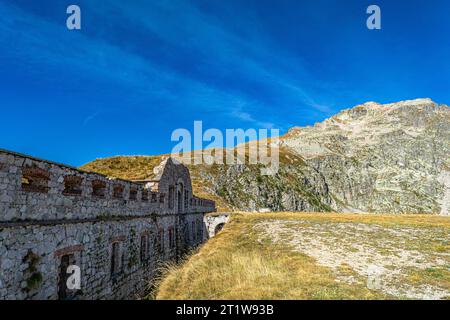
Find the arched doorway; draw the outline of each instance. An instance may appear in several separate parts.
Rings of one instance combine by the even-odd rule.
[[[177,192],[178,206],[178,213],[182,213],[183,212],[182,208],[183,210],[182,205],[182,195],[181,191],[179,191]]]
[[[216,235],[222,230],[225,225],[225,223],[220,223],[215,227],[214,231],[214,235]]]
[[[183,213],[184,211],[183,201],[184,199],[184,186],[182,182],[178,182],[177,185],[177,195],[176,193],[177,199],[177,212],[179,213]]]

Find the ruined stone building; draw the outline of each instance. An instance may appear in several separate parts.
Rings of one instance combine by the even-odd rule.
[[[128,181],[109,178],[103,175],[79,170],[75,168],[7,151],[0,150],[0,299],[127,299],[143,293],[161,262],[176,259],[189,249],[203,242],[207,237],[203,220],[205,213],[215,212],[215,202],[193,196],[189,169],[169,158],[156,168],[154,178],[148,181]],[[69,290],[67,280],[72,274],[67,272],[68,266],[78,266],[81,273],[81,288]]]

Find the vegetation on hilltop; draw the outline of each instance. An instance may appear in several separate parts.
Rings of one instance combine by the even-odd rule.
[[[270,207],[270,202],[278,199],[273,210],[280,210],[291,205],[290,201],[297,201],[298,210],[312,208],[319,211],[329,211],[330,207],[322,201],[321,196],[307,184],[307,179],[305,175],[308,169],[303,173],[305,164],[302,158],[285,148],[279,148],[279,156],[280,168],[279,173],[273,176],[262,176],[261,171],[262,165],[248,165],[248,144],[246,144],[245,165],[208,164],[188,165],[191,175],[194,195],[215,201],[218,209],[222,211],[241,209],[255,210],[262,207]],[[81,167],[81,169],[100,173],[112,177],[130,180],[138,180],[151,179],[153,175],[153,170],[167,155],[159,156],[120,156],[95,160]],[[252,190],[259,189],[258,195]],[[195,156],[190,153],[191,159]]]
[[[142,180],[151,179],[153,176],[153,168],[160,164],[163,159],[164,155],[159,156],[119,156],[102,159],[97,159],[80,167],[83,170],[95,172],[106,175],[106,176],[128,180]]]

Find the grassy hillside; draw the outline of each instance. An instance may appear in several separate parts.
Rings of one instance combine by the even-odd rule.
[[[153,298],[160,299],[369,299],[402,298],[434,299],[450,297],[450,262],[449,251],[450,219],[444,217],[417,215],[412,216],[298,213],[252,214],[235,214],[220,234],[209,241],[182,264],[168,268]],[[368,278],[373,284],[368,287]],[[368,270],[374,275],[369,278]]]
[[[80,169],[100,173],[110,177],[119,178],[129,180],[140,180],[151,179],[153,176],[153,168],[160,164],[163,159],[170,155],[160,155],[158,156],[119,156],[101,159],[97,159],[80,167]],[[214,166],[198,166],[190,165],[189,168],[192,181],[193,191],[196,196],[216,201],[216,206],[221,210],[230,210],[230,207],[226,201],[214,193],[211,188],[211,183],[201,177],[202,170],[206,170],[210,172],[214,172]]]
[[[153,175],[153,168],[160,164],[164,156],[165,155],[159,156],[120,156],[102,159],[97,159],[80,167],[81,169],[100,173],[112,177],[129,180],[140,180],[151,179]]]
[[[206,164],[194,165],[188,165],[192,180],[194,195],[213,200],[220,211],[247,210],[251,211],[263,207],[270,207],[275,211],[281,211],[292,203],[297,203],[298,210],[313,209],[319,211],[329,211],[330,207],[323,202],[324,194],[317,194],[315,182],[320,180],[316,173],[304,164],[303,159],[284,148],[280,148],[279,153],[280,170],[275,176],[261,176],[261,165],[248,165],[248,144],[246,144],[246,165],[241,166],[233,165]],[[162,155],[158,156],[120,156],[95,160],[81,167],[80,169],[101,173],[111,177],[133,180],[151,179],[153,175],[153,168],[169,155]]]

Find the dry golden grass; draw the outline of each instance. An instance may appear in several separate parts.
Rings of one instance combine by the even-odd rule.
[[[259,213],[242,213],[246,218],[250,218],[254,221],[273,219],[294,219],[292,220],[305,219],[312,221],[341,222],[374,224],[398,226],[399,225],[441,227],[450,228],[450,219],[446,216],[442,216],[426,214],[373,214],[356,214],[336,213],[296,212],[278,212],[261,214]]]
[[[165,155],[159,156],[120,156],[102,159],[97,159],[80,167],[80,169],[95,172],[106,175],[106,176],[128,180],[140,180],[151,179],[153,175],[153,168],[160,164],[164,156]]]
[[[219,235],[209,241],[182,264],[169,266],[165,271],[152,298],[161,299],[378,299],[395,298],[367,288],[365,279],[361,279],[351,284],[341,281],[336,281],[336,274],[329,268],[316,264],[315,260],[299,252],[294,252],[282,244],[262,241],[254,227],[256,223],[273,219],[292,220],[305,220],[313,222],[339,222],[375,224],[388,226],[393,225],[404,225],[418,227],[442,227],[450,229],[450,218],[426,215],[385,215],[321,213],[277,213],[257,214],[239,213],[233,215],[231,220]],[[413,271],[409,280],[420,282],[430,276],[429,283],[434,281],[449,282],[448,273],[441,272],[434,277],[433,270],[423,275]],[[348,266],[342,265],[340,272],[357,277],[356,273]]]
[[[97,159],[80,167],[80,169],[98,173],[114,178],[118,178],[126,180],[141,180],[152,179],[154,175],[153,169],[160,164],[162,160],[171,155],[161,155],[159,156],[119,156],[101,159]],[[188,167],[190,171],[194,195],[215,201],[219,210],[228,211],[231,209],[226,202],[222,198],[211,192],[211,183],[202,178],[199,172],[199,167],[195,165],[189,165]],[[206,165],[203,169],[209,169]]]

